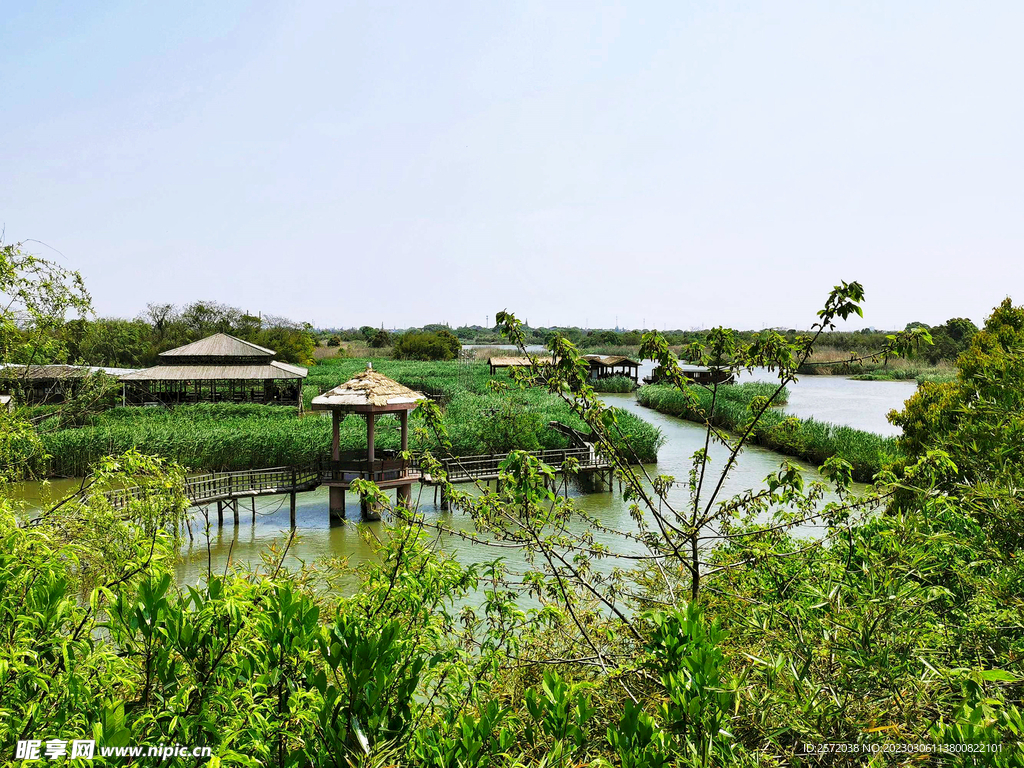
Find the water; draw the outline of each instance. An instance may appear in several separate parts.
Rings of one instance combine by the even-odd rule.
[[[236,528],[231,511],[225,511],[225,525],[218,529],[214,507],[208,552],[202,517],[193,520],[194,542],[185,545],[176,568],[180,584],[194,584],[206,577],[208,570],[221,573],[228,561],[259,564],[274,544],[286,540],[289,524],[288,496],[257,498],[255,519],[247,500],[240,502],[240,522]],[[863,382],[834,377],[805,377],[792,386],[788,411],[891,435],[894,431],[883,415],[913,392],[914,384],[883,382]],[[355,567],[374,555],[366,538],[385,535],[382,523],[359,523],[358,501],[348,493],[348,523],[333,527],[329,524],[327,488],[297,495],[296,524],[298,535],[289,552],[285,565],[293,567],[339,557]],[[639,406],[631,394],[605,394],[604,402],[632,411],[661,429],[666,438],[657,463],[642,468],[651,476],[672,475],[680,483],[670,492],[668,502],[680,509],[686,504],[686,482],[693,453],[703,447],[705,433],[701,426]],[[756,487],[785,460],[802,467],[808,481],[820,479],[813,466],[752,445],[744,450],[718,498]],[[570,494],[582,510],[602,525],[613,530],[633,531],[637,528],[618,492],[583,493],[575,487]],[[414,485],[414,501],[418,501],[427,523],[472,533],[473,523],[458,512],[443,512],[434,505],[434,490]],[[458,536],[444,535],[441,546],[464,563],[482,563],[502,556],[516,563],[514,552],[474,544]],[[15,493],[34,509],[45,506],[47,499],[57,499],[79,487],[76,480],[59,480],[46,483],[25,483]],[[627,553],[627,545],[615,534],[597,531],[594,538],[621,553]],[[711,447],[711,478],[724,466],[727,451],[721,446]],[[583,521],[575,522],[577,533],[590,526]],[[348,582],[337,585],[344,591],[352,585]],[[754,377],[769,380],[766,371]]]
[[[808,376],[800,376],[797,381],[788,385],[789,401],[783,408],[785,412],[801,418],[809,418],[843,425],[887,436],[900,435],[900,429],[889,423],[886,417],[889,411],[902,409],[906,399],[913,395],[917,387],[915,381],[861,381],[839,376]],[[744,373],[737,379],[740,383],[754,381],[778,383],[777,375],[764,369],[756,369],[751,373]],[[641,381],[650,374],[657,365],[651,361],[641,361],[639,376]],[[646,417],[653,412],[642,408],[640,413]]]
[[[905,400],[914,394],[918,385],[913,381],[860,381],[838,376],[803,376],[788,386],[790,400],[783,410],[795,416],[840,424],[887,436],[894,436],[900,434],[899,428],[889,423],[886,416],[890,410],[902,410]],[[741,381],[762,381],[777,382],[777,378],[767,371],[757,371],[743,377]]]

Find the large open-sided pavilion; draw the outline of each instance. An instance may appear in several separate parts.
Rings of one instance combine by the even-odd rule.
[[[274,360],[275,351],[223,333],[218,333],[204,339],[161,353],[160,365],[121,376],[124,401],[128,404],[158,403],[167,405],[200,402],[228,402],[274,404],[302,406],[302,385],[308,369]]]

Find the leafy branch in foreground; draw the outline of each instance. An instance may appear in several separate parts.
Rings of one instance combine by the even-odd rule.
[[[101,465],[87,491],[32,519],[0,500],[0,752],[22,738],[95,738],[108,745],[171,743],[211,746],[210,766],[627,766],[634,768],[813,765],[815,744],[851,744],[873,764],[919,764],[921,755],[895,751],[899,745],[923,745],[951,765],[1021,766],[1023,719],[1019,706],[1024,652],[1019,441],[1024,408],[1022,362],[1020,311],[1007,307],[979,334],[954,386],[924,389],[903,415],[905,458],[855,497],[848,463],[833,459],[821,468],[827,482],[806,484],[797,468],[784,465],[760,487],[728,496],[719,477],[735,470],[744,437],[714,430],[715,387],[697,404],[708,413],[705,440],[684,480],[650,474],[631,452],[628,428],[592,391],[579,351],[563,339],[552,340],[555,364],[534,366],[517,383],[544,387],[572,406],[619,477],[633,518],[618,529],[587,513],[569,489],[579,462],[552,467],[521,451],[507,456],[497,486],[457,487],[445,482],[443,458],[452,452],[440,405],[422,408],[437,456],[424,455],[421,467],[440,481],[455,511],[471,515],[472,528],[455,527],[448,516],[398,505],[386,527],[364,529],[374,554],[354,570],[333,562],[305,565],[288,558],[292,537],[269,554],[265,566],[210,569],[201,584],[176,586],[172,574],[182,475],[174,466],[133,455]],[[782,384],[808,347],[783,345],[770,334],[747,346],[721,330],[688,355],[724,367],[774,361]],[[152,488],[146,508],[104,518],[103,498],[89,489],[139,484]],[[838,286],[820,321],[852,311],[863,295],[851,286]],[[752,401],[745,429],[763,417],[771,395]],[[453,536],[474,547],[467,564],[450,555]],[[357,490],[384,505],[379,489],[365,482]],[[511,337],[521,342],[514,317],[501,316]],[[678,378],[682,397],[697,386]],[[90,524],[96,540],[79,539]]]

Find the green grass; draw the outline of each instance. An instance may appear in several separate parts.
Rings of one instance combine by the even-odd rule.
[[[818,466],[836,454],[851,463],[855,480],[866,482],[885,466],[900,456],[894,439],[840,425],[788,416],[780,410],[772,408],[764,414],[749,439],[754,444],[806,460]],[[751,403],[756,396],[769,396],[776,385],[759,383],[749,383],[720,388],[712,421],[713,425],[736,432],[749,421]],[[681,392],[669,385],[648,385],[637,391],[637,402],[660,412],[703,423],[705,416],[691,408]],[[699,408],[705,412],[710,408],[711,394],[705,388],[696,388],[701,404]],[[786,402],[785,397],[775,400],[780,404]]]
[[[235,470],[305,463],[330,454],[330,415],[308,412],[299,418],[295,408],[244,404],[196,404],[169,409],[137,407],[115,408],[87,419],[83,426],[43,433],[43,448],[50,457],[43,470],[48,475],[82,476],[97,459],[134,449],[172,459],[193,470]],[[374,361],[374,368],[402,383],[435,395],[442,402],[443,420],[456,455],[568,447],[568,438],[547,426],[556,420],[582,430],[584,425],[561,399],[540,389],[499,393],[488,390],[488,366],[448,362]],[[365,367],[366,360],[338,359],[312,367],[303,394],[307,404],[316,393],[335,387]],[[655,461],[662,439],[659,431],[634,415],[619,412],[620,422],[631,436],[632,447],[644,462]],[[342,450],[365,447],[365,419],[351,415],[341,423]],[[398,449],[400,438],[397,417],[387,416],[376,420],[377,447]],[[414,410],[410,423],[410,449],[438,449],[435,437],[427,432],[425,423]]]

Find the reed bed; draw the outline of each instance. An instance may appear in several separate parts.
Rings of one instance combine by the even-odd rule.
[[[770,408],[762,417],[748,439],[754,444],[806,460],[818,466],[836,454],[852,465],[854,479],[864,482],[870,481],[877,472],[900,456],[895,439],[852,428],[811,419],[801,419],[787,415],[778,409]],[[734,432],[744,427],[751,417],[750,406],[755,397],[771,395],[776,385],[761,383],[748,383],[719,388],[714,414],[711,420],[715,426]],[[637,402],[660,412],[703,423],[711,402],[711,392],[702,388],[695,389],[700,399],[700,408],[694,409],[680,391],[668,385],[648,385],[637,391]],[[774,402],[780,405],[786,402],[784,393]]]
[[[931,380],[948,381],[954,379],[957,372],[955,366],[943,361],[935,365],[916,363],[911,363],[898,366],[880,367],[852,375],[850,379],[872,381],[882,381]]]
[[[606,378],[591,381],[594,391],[605,393],[628,393],[633,391],[637,388],[637,384],[633,379],[626,376],[614,376]]]
[[[40,435],[47,458],[41,472],[51,476],[81,476],[100,458],[134,449],[172,459],[195,471],[226,471],[307,463],[330,455],[331,424],[329,415],[308,412],[299,417],[295,408],[246,404],[195,404],[173,408],[117,407],[87,419],[81,427],[54,430]],[[442,418],[456,455],[464,455],[568,447],[568,437],[548,427],[549,422],[558,421],[582,430],[584,425],[561,399],[540,389],[494,392],[487,387],[487,365],[445,362],[375,361],[374,368],[402,383],[430,394],[442,403]],[[314,395],[343,382],[366,365],[366,360],[337,359],[312,367],[303,394],[307,406]],[[635,415],[619,412],[619,419],[641,461],[655,461],[662,439],[659,431]],[[340,424],[342,450],[365,447],[365,419],[351,415]],[[397,449],[400,443],[398,419],[392,415],[377,418],[376,435],[378,448]],[[412,450],[438,449],[436,436],[429,432],[417,410],[410,421],[410,446]]]
[[[822,347],[814,352],[806,363],[800,367],[798,372],[803,375],[839,375],[858,380],[880,381],[889,380],[913,380],[922,375],[941,374],[948,372],[956,373],[954,367],[944,360],[934,364],[919,359],[893,358],[887,361],[877,360],[864,360],[851,363],[850,356],[858,357],[860,353],[828,347]]]
[[[948,383],[957,380],[958,376],[956,369],[951,369],[947,371],[938,371],[931,373],[923,373],[916,376],[916,382],[919,386],[924,383],[941,384]]]

